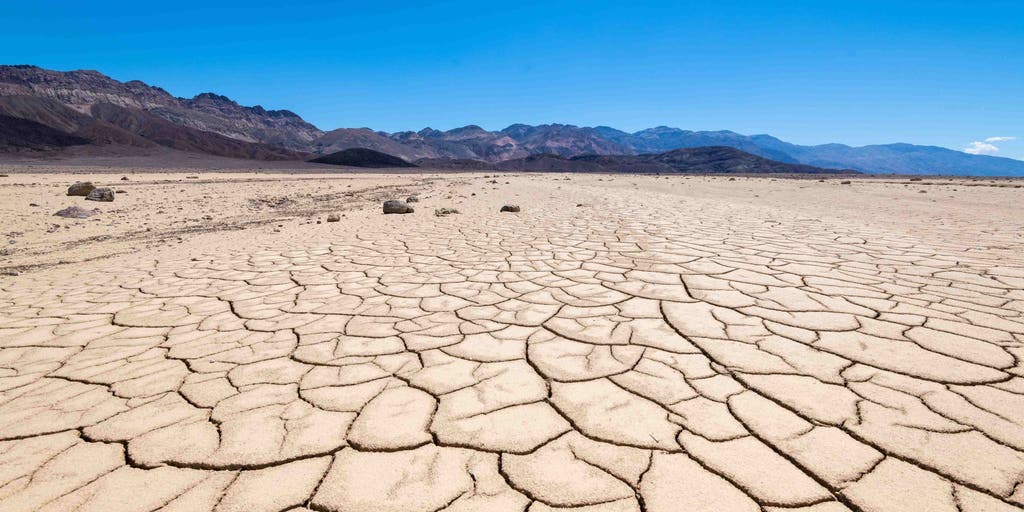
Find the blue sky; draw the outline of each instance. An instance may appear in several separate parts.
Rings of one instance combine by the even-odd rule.
[[[600,0],[555,2],[262,2],[65,2],[15,0],[4,4],[0,37],[0,64],[28,63],[55,69],[97,69],[119,80],[140,79],[182,97],[212,90],[245,104],[293,110],[323,129],[367,126],[388,132],[431,126],[442,130],[473,123],[494,130],[515,122],[608,125],[631,131],[661,124],[696,130],[730,129],[743,133],[769,133],[788,141],[805,144],[840,142],[857,145],[898,141],[934,145],[1024,159],[1024,1],[790,1],[604,2]]]

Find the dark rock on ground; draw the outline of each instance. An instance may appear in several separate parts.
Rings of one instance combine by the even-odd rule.
[[[407,197],[406,202],[408,203],[412,203],[419,202],[419,200],[418,196],[414,195],[410,195],[412,196]]]
[[[106,202],[110,202],[114,201],[115,193],[112,189],[103,187],[105,188],[96,188],[93,190],[86,196],[86,200]]]
[[[400,214],[413,213],[415,209],[403,201],[393,200],[388,200],[383,203],[383,213],[388,214]]]
[[[76,182],[68,188],[67,192],[67,196],[86,196],[93,191],[96,187],[90,182]]]
[[[97,210],[90,210],[76,206],[71,206],[55,213],[54,215],[59,217],[68,218],[85,219],[99,212]]]
[[[501,207],[500,212],[510,212],[514,213],[522,211],[518,205],[505,205]]]
[[[457,214],[461,213],[455,208],[440,208],[434,210],[434,215],[440,217],[447,216],[451,214]]]
[[[327,216],[326,221],[329,222],[339,222],[340,220],[340,215],[336,213],[332,213]]]

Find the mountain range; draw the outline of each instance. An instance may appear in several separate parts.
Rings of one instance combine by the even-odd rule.
[[[662,126],[630,133],[606,126],[581,127],[565,124],[528,125],[516,124],[494,132],[472,125],[445,131],[433,129],[389,133],[363,128],[341,128],[325,132],[290,111],[243,106],[224,96],[207,92],[191,98],[179,98],[158,87],[135,80],[122,83],[96,71],[55,71],[27,65],[0,66],[0,153],[37,154],[83,153],[88,154],[123,154],[170,150],[228,157],[267,160],[305,160],[351,148],[371,149],[411,161],[446,163],[478,161],[494,164],[540,155],[563,158],[657,154],[683,148],[728,147],[781,163],[876,173],[988,175],[1024,175],[1024,161],[961,152],[934,146],[891,144],[855,147],[839,144],[808,146],[792,144],[769,135],[745,135],[730,131],[692,131]]]

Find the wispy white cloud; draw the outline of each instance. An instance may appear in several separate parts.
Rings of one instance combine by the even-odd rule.
[[[997,143],[1006,142],[1015,140],[1018,137],[1008,136],[996,136],[987,138],[983,141],[973,141],[968,146],[963,149],[964,152],[976,155],[990,155],[998,153],[1000,148],[994,144]]]

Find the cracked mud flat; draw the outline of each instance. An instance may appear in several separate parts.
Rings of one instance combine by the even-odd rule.
[[[377,204],[354,203],[342,222],[322,225],[288,224],[277,234],[262,226],[191,235],[176,245],[0,277],[0,511],[263,511],[802,511],[998,511],[1024,508],[1024,191],[939,184],[924,194],[901,183],[857,181],[852,186],[796,180],[572,176],[484,177],[480,175],[410,181],[422,198],[414,215],[381,216]],[[437,219],[431,211],[456,205],[463,214]],[[522,205],[520,214],[496,213],[506,201]]]

